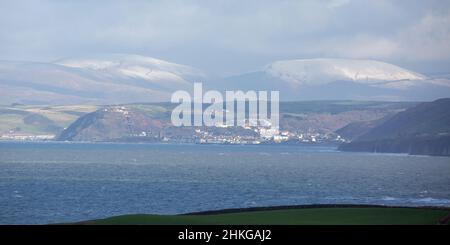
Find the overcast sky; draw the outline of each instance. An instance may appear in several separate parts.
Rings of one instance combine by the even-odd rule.
[[[49,61],[64,57],[80,57],[88,55],[111,53],[130,53],[150,56],[178,63],[187,64],[220,75],[228,75],[254,70],[274,60],[300,58],[328,57],[370,59],[386,61],[422,72],[450,72],[450,1],[440,0],[405,0],[401,1],[377,0],[357,0],[265,1],[219,0],[209,1],[61,1],[34,1],[0,0],[0,60],[15,60]]]

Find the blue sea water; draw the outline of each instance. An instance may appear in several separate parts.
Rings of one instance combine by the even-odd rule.
[[[267,145],[252,146],[218,145],[127,144],[89,143],[32,143],[0,142],[0,224],[40,224],[78,221],[132,213],[173,214],[218,209],[278,205],[317,204],[337,203],[401,205],[412,206],[450,206],[450,158],[444,157],[414,156],[399,154],[340,153],[331,147]]]

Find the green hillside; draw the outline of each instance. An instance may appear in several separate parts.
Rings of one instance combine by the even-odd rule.
[[[297,208],[263,211],[248,211],[231,213],[180,215],[152,215],[142,214],[118,216],[109,218],[89,221],[79,223],[79,224],[98,225],[134,225],[138,224],[143,225],[383,225],[381,224],[398,225],[402,224],[409,225],[425,224],[430,225],[439,224],[439,221],[450,214],[449,210],[442,210],[419,208],[396,208],[374,207],[339,207],[335,208]]]
[[[98,106],[90,105],[79,105],[57,106],[37,106],[15,105],[9,106],[0,106],[0,134],[10,133],[23,134],[57,134],[81,116],[98,109]]]

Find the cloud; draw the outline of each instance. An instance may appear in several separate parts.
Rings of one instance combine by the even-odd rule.
[[[440,62],[445,65],[450,59],[450,25],[449,21],[450,3],[438,0],[423,1],[419,0],[300,0],[255,0],[243,1],[233,0],[201,1],[197,0],[177,1],[54,1],[0,1],[0,59],[14,59],[45,60],[71,56],[81,56],[94,53],[136,53],[188,64],[216,72],[234,73],[257,67],[276,59],[318,57],[369,58],[384,60],[403,60],[417,62]]]
[[[330,56],[353,58],[395,59],[401,59],[413,61],[433,61],[437,60],[448,61],[450,58],[450,16],[446,15],[438,15],[428,14],[408,27],[394,34],[380,35],[376,35],[369,33],[364,33],[349,37],[347,36],[335,38],[327,38],[324,42],[318,43],[317,49],[313,50],[316,53],[324,53]]]
[[[413,25],[402,32],[395,38],[400,47],[395,54],[407,59],[418,60],[448,60],[450,57],[450,15],[444,15],[426,14],[417,24]]]
[[[328,7],[331,8],[337,8],[345,5],[349,3],[351,1],[349,0],[330,0],[328,4]]]
[[[397,43],[389,38],[375,36],[368,34],[359,34],[354,37],[349,38],[345,37],[328,39],[324,42],[319,44],[319,50],[316,50],[316,52],[322,52],[328,56],[345,58],[368,59],[378,59],[387,58],[391,57],[394,52],[398,49]]]

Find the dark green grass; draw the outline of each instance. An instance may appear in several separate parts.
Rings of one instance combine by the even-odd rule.
[[[259,211],[246,211],[233,213],[211,214],[171,215],[150,215],[142,214],[118,216],[109,218],[83,222],[80,224],[111,225],[133,225],[137,224],[154,225],[241,225],[245,224],[264,225],[366,225],[380,225],[382,224],[395,225],[405,224],[409,225],[426,224],[439,224],[440,220],[450,214],[450,210],[418,208],[396,208],[374,207],[339,207],[337,208],[297,208],[277,210]]]

